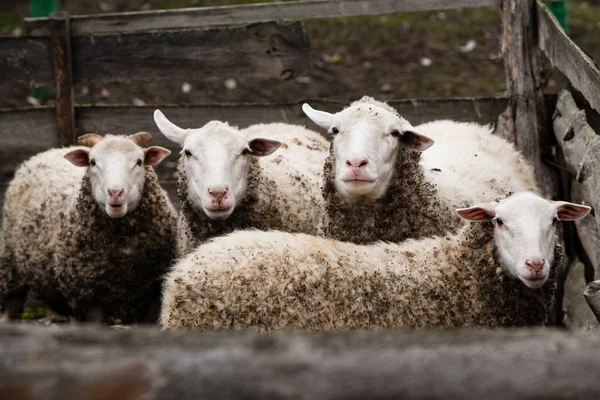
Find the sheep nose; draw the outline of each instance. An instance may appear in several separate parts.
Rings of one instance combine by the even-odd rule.
[[[545,263],[544,259],[537,258],[533,258],[531,259],[527,259],[525,263],[530,271],[533,273],[537,274],[541,273],[542,270]]]
[[[119,199],[123,194],[124,193],[124,189],[107,189],[108,194],[111,198],[115,199]]]
[[[228,188],[210,188],[209,187],[208,192],[213,198],[219,202],[225,197],[228,192]]]
[[[347,159],[346,164],[351,167],[355,170],[359,170],[359,169],[363,168],[368,165],[368,160],[366,159],[357,159],[353,160],[348,160]]]

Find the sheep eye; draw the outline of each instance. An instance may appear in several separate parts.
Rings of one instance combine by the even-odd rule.
[[[249,154],[250,154],[250,150],[248,149],[244,149],[241,154],[241,155],[245,156]]]
[[[496,222],[499,227],[503,226],[504,224],[502,220],[498,218],[497,220],[496,218]]]
[[[395,130],[391,132],[390,135],[397,138],[400,136],[400,132],[397,130]]]
[[[137,166],[142,166],[142,160],[140,159],[138,159],[136,163]]]
[[[554,220],[552,221],[554,225],[558,224],[558,223],[560,220],[556,217],[552,219]]]
[[[184,153],[186,157],[191,157],[192,155],[192,154],[189,150],[185,150]]]
[[[96,166],[96,162],[93,158],[90,162],[90,164],[93,168],[94,167]]]
[[[332,134],[337,134],[339,133],[339,129],[335,127],[334,126],[331,130]]]

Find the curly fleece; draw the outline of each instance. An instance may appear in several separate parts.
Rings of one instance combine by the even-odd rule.
[[[555,266],[561,263],[562,251],[558,243],[551,276],[541,289],[530,289],[518,280],[509,277],[501,267],[492,239],[493,229],[492,224],[466,224],[456,236],[407,241],[401,244],[381,243],[365,246],[306,235],[275,232],[244,231],[210,241],[176,264],[166,278],[160,322],[165,328],[216,329],[242,329],[253,328],[265,332],[286,328],[298,328],[315,331],[332,331],[352,329],[456,327],[507,327],[544,325],[552,305],[556,282]]]

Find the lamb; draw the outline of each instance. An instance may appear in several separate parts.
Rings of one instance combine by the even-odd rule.
[[[305,114],[318,125],[327,130],[334,137],[324,169],[324,193],[327,215],[323,233],[338,240],[367,243],[379,240],[398,242],[407,238],[419,238],[453,232],[462,224],[454,212],[455,208],[525,190],[537,191],[532,171],[512,144],[492,135],[489,127],[450,121],[438,121],[414,127],[387,104],[366,96],[335,115],[313,109],[307,104],[302,105]]]
[[[50,150],[36,155],[20,166],[6,193],[3,214],[4,234],[0,257],[0,289],[8,316],[15,319],[22,312],[24,297],[30,288],[57,312],[86,320],[101,321],[110,316],[125,321],[156,320],[159,310],[161,281],[175,255],[176,243],[176,215],[152,168],[170,154],[169,150],[156,146],[141,148],[152,139],[148,132],[140,132],[129,137],[91,134],[80,137],[79,146]]]
[[[313,234],[318,233],[324,210],[324,202],[321,195],[322,169],[327,153],[328,141],[320,135],[303,127],[279,123],[254,125],[242,130],[220,121],[212,121],[198,129],[181,129],[169,121],[159,109],[153,114],[157,126],[165,136],[183,148],[179,162],[178,195],[180,205],[178,251],[180,256],[185,255],[199,244],[210,238],[244,228],[272,229]],[[276,157],[262,158],[281,148]]]
[[[454,327],[508,327],[544,324],[552,304],[555,287],[554,266],[559,264],[563,253],[556,241],[555,221],[580,219],[590,211],[589,207],[563,202],[550,202],[530,192],[522,192],[496,203],[483,203],[456,211],[464,219],[484,222],[465,224],[456,235],[405,241],[399,244],[381,242],[370,245],[360,245],[307,235],[276,232],[241,231],[209,242],[178,262],[166,276],[160,322],[164,328],[229,329],[253,328],[268,332],[284,328],[299,328],[314,331],[332,331],[352,329]]]

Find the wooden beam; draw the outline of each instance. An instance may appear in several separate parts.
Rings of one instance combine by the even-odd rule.
[[[600,138],[588,124],[585,115],[585,111],[579,109],[568,91],[564,90],[559,95],[553,119],[554,133],[558,144],[562,149],[567,167],[576,178],[577,199],[594,208],[595,214],[596,228],[600,227],[600,156]],[[587,229],[579,230],[589,225],[579,222],[577,226],[584,245],[588,254],[593,261],[597,258],[597,250],[594,246],[597,241],[598,229]],[[600,275],[600,266],[596,262],[595,269],[596,280]],[[590,234],[594,237],[585,236]]]
[[[13,88],[36,87],[53,84],[52,49],[50,38],[6,38],[4,37],[0,39],[0,59],[1,83],[3,88]]]
[[[546,55],[554,67],[561,71],[569,80],[573,86],[583,94],[593,109],[600,112],[600,72],[593,60],[589,57],[567,36],[554,16],[543,3],[541,0],[537,0],[537,19],[538,23],[539,47]]]
[[[133,83],[151,81],[185,81],[191,76],[201,76],[208,78],[273,77],[283,79],[306,73],[310,70],[310,43],[300,22],[272,23],[212,29],[153,32],[134,34],[109,34],[96,36],[76,37],[71,38],[73,80],[77,83],[93,82],[97,84],[112,82]],[[0,38],[0,70],[2,74],[2,86],[7,87],[53,85],[51,50],[52,45],[46,38],[30,39]]]
[[[202,399],[417,399],[591,399],[600,397],[600,387],[597,382],[600,359],[594,349],[600,348],[600,336],[552,329],[417,331],[392,332],[388,331],[344,332],[331,334],[277,333],[268,337],[252,332],[218,332],[206,333],[162,331],[155,328],[134,328],[127,330],[75,326],[47,328],[33,325],[0,325],[0,336],[4,345],[0,346],[0,397],[26,399],[90,398]]]
[[[535,0],[502,0],[503,24],[502,53],[505,65],[509,105],[505,112],[499,117],[497,133],[501,136],[515,143],[535,169],[537,183],[545,196],[552,197],[556,194],[555,186],[556,182],[551,173],[543,161],[550,153],[550,146],[547,145],[548,133],[543,91],[543,82],[541,54],[536,45],[535,38]]]
[[[116,32],[125,33],[153,30],[196,28],[253,23],[277,20],[304,20],[308,19],[390,14],[392,13],[474,7],[495,6],[501,4],[499,0],[344,0],[319,0],[315,1],[300,1],[228,6],[137,12],[77,16],[72,18],[72,30],[75,35],[85,35]],[[27,29],[30,34],[36,36],[48,35],[47,18],[26,18]]]
[[[57,128],[58,142],[63,146],[73,145],[76,139],[75,130],[75,124],[74,103],[70,38],[68,13],[63,11],[58,11],[51,14],[49,19],[50,23],[54,76],[55,98],[56,124]]]

